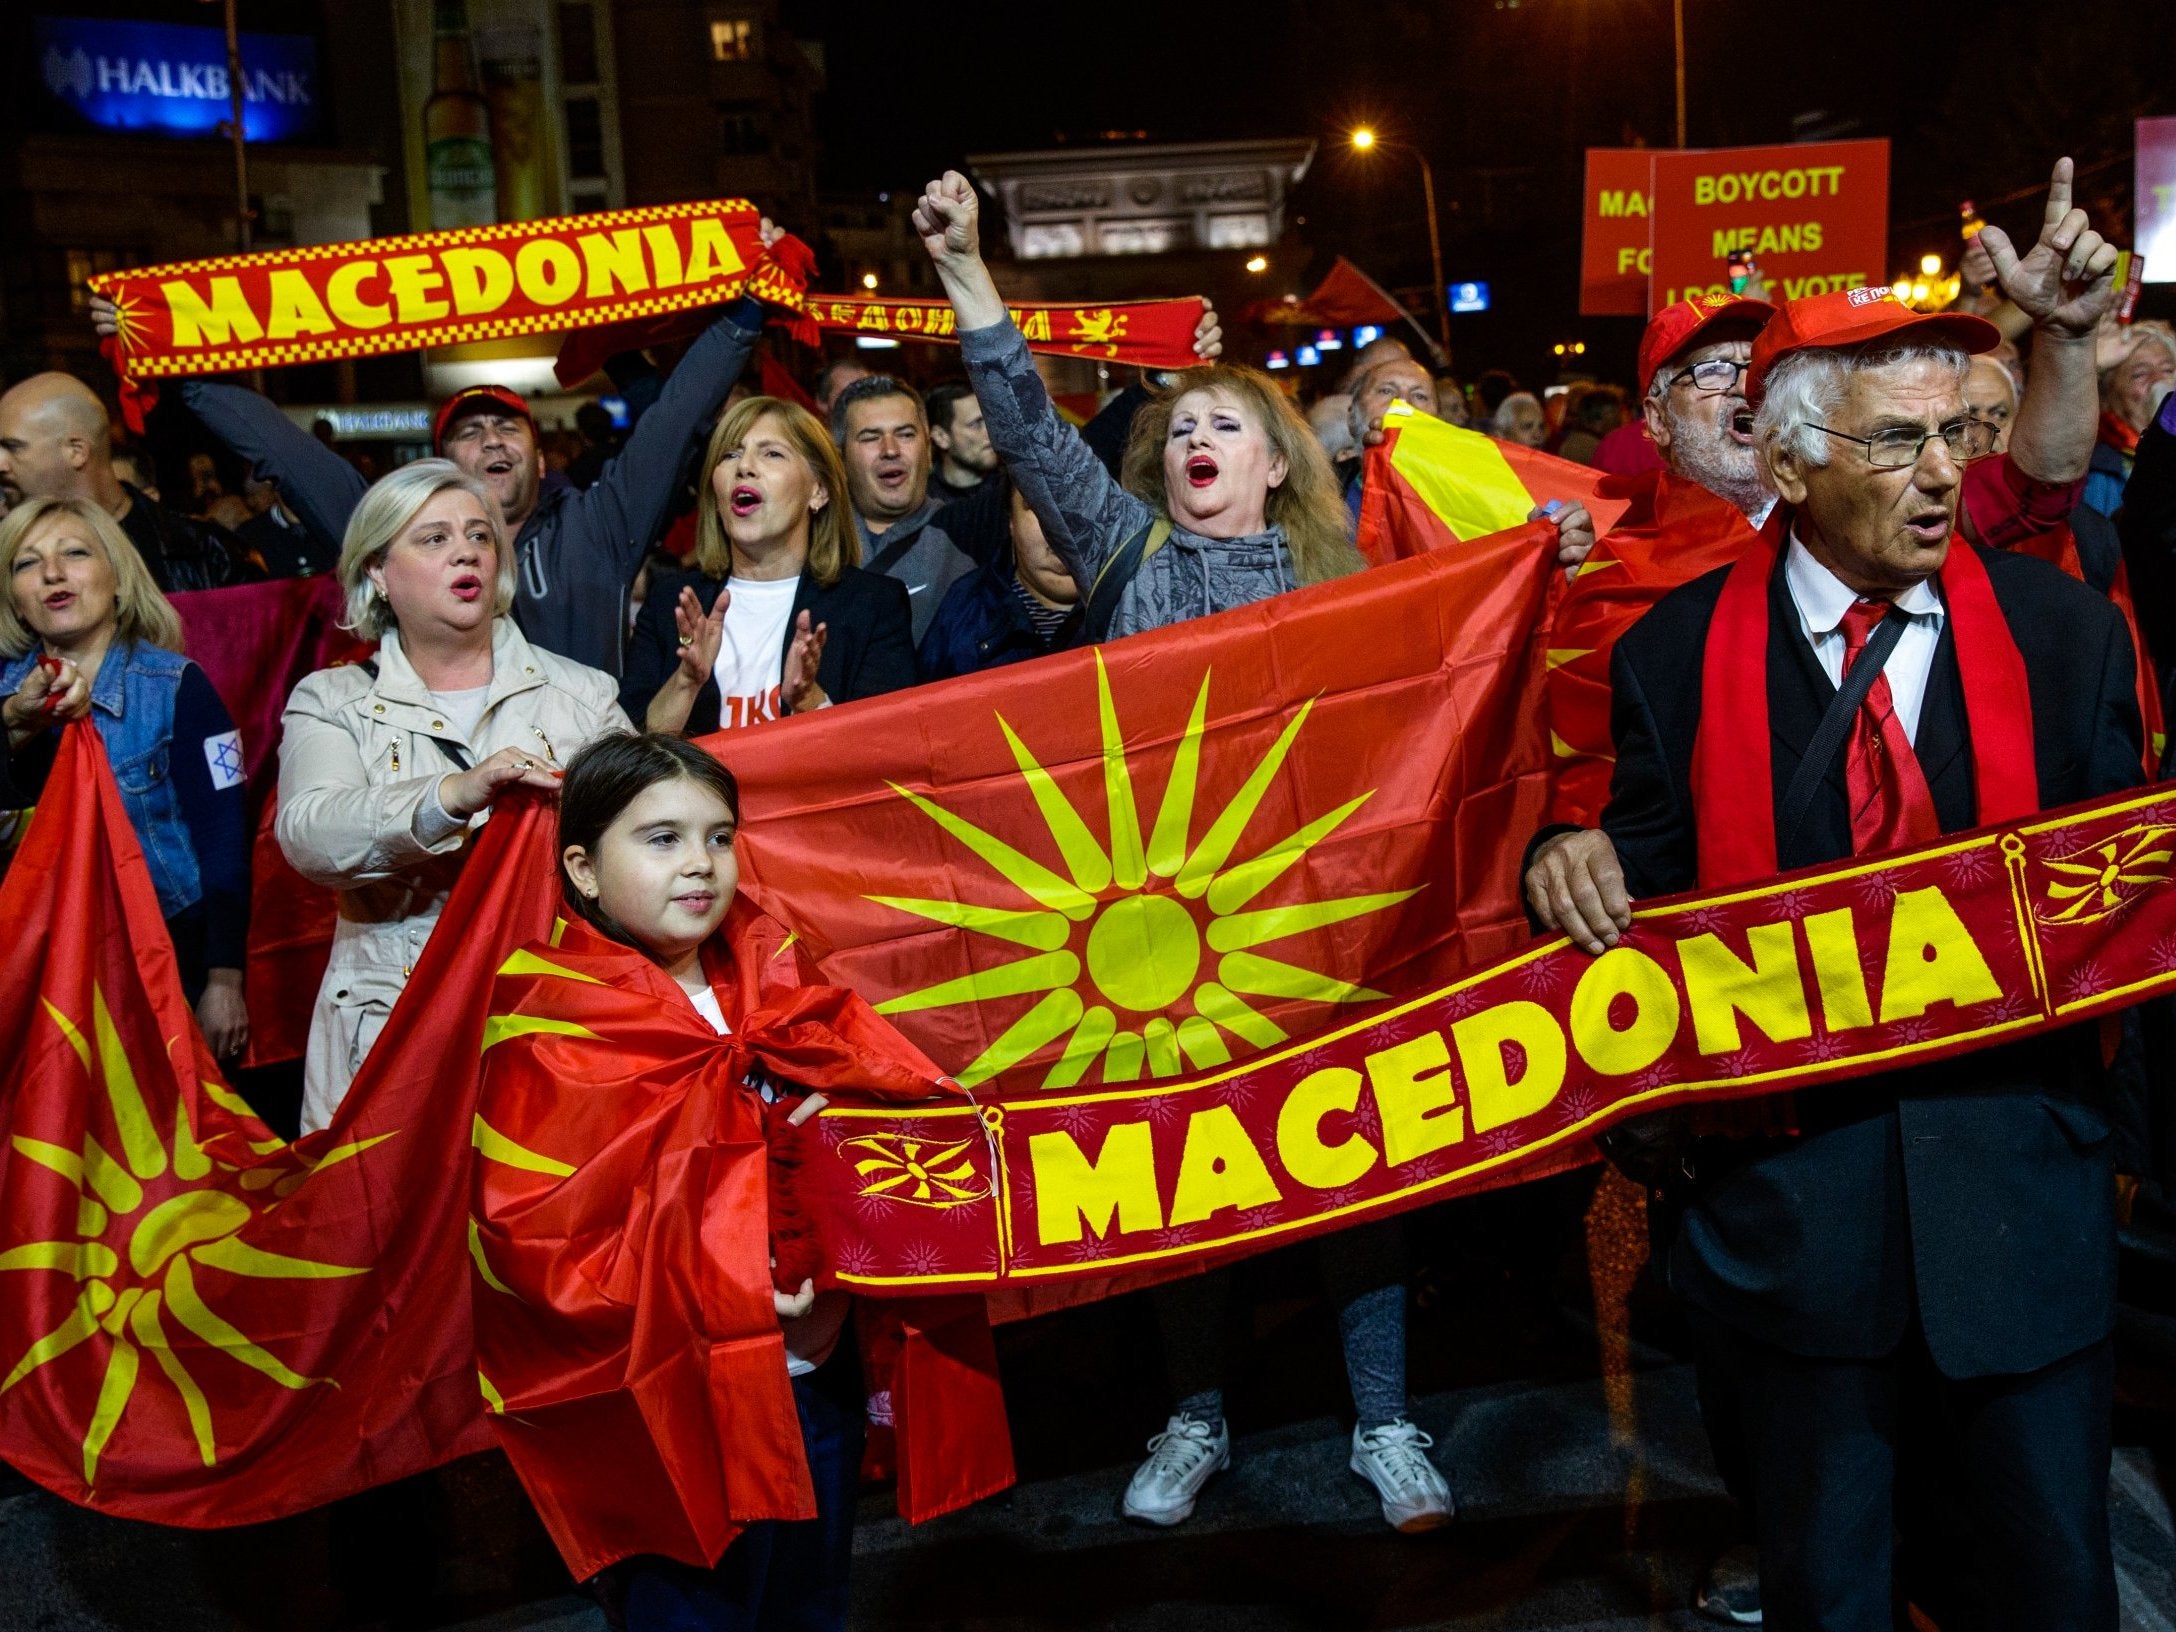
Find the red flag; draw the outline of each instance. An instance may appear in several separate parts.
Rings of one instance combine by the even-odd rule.
[[[334,576],[325,575],[178,593],[168,597],[183,620],[185,654],[202,669],[241,733],[246,773],[254,796],[262,792],[260,777],[275,766],[282,711],[293,686],[308,673],[364,654],[370,645],[338,626],[345,609],[345,595]]]
[[[1614,753],[1610,724],[1610,656],[1616,640],[1668,591],[1710,570],[1733,563],[1756,535],[1741,511],[1700,485],[1658,468],[1636,476],[1606,478],[1603,489],[1613,503],[1629,504],[1617,526],[1604,533],[1572,579],[1554,614],[1548,652],[1548,720],[1559,773],[1553,820],[1593,826],[1607,800]]]
[[[291,1145],[275,1138],[224,1083],[187,1010],[149,875],[95,732],[70,726],[44,796],[0,893],[0,917],[17,928],[0,955],[0,1458],[66,1498],[120,1516],[194,1527],[238,1525],[285,1515],[488,1447],[472,1354],[464,1210],[476,1057],[492,968],[550,922],[554,901],[549,811],[510,805],[487,825],[404,997],[331,1127]]]
[[[1362,554],[1375,565],[1474,539],[1524,524],[1535,507],[1551,501],[1586,506],[1598,533],[1615,526],[1626,504],[1607,487],[1600,471],[1449,424],[1399,402],[1384,417],[1384,442],[1368,450],[1363,505],[1356,542]]]
[[[743,786],[744,888],[813,943],[825,978],[859,991],[967,1087],[998,1078],[1059,1088],[1083,1081],[1173,1075],[1330,1024],[1342,1010],[1525,939],[1515,865],[1544,808],[1549,760],[1539,706],[1542,616],[1553,568],[1546,527],[1533,526],[1145,635],[709,740]]]
[[[752,1072],[822,1092],[910,1102],[959,1097],[935,1067],[852,993],[807,981],[784,928],[738,901],[707,969],[732,1030],[721,1038],[653,961],[575,921],[510,957],[494,986],[476,1128],[477,1358],[501,1440],[577,1580],[634,1553],[660,1554],[706,1568],[747,1522],[815,1516],[782,1335],[772,1304],[775,1208],[767,1203],[767,1135],[762,1101],[744,1085]],[[932,1512],[980,1498],[1011,1480],[1002,1409],[978,1412],[977,1432],[933,1438],[967,1450],[950,1477],[921,1457]],[[943,1421],[945,1401],[915,1383],[911,1361],[891,1381],[901,1419]],[[997,1400],[986,1328],[962,1397],[987,1407]]]

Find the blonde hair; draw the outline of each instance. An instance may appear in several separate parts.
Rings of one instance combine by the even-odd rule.
[[[1178,374],[1135,416],[1120,475],[1125,488],[1170,518],[1162,458],[1174,408],[1180,397],[1197,390],[1224,397],[1251,413],[1262,428],[1273,453],[1282,456],[1288,469],[1284,482],[1268,491],[1263,512],[1268,525],[1283,529],[1298,584],[1316,584],[1358,571],[1366,564],[1352,544],[1348,513],[1326,453],[1302,416],[1268,375],[1249,367],[1217,364],[1192,367]]]
[[[84,499],[32,498],[9,511],[0,525],[0,556],[12,571],[14,555],[32,531],[49,521],[70,517],[82,523],[104,556],[115,583],[115,632],[119,642],[149,644],[179,653],[183,648],[183,624],[178,613],[158,587],[145,562],[116,520],[97,504]],[[0,599],[0,657],[19,658],[39,648],[40,638],[20,616],[12,593]]]
[[[439,493],[458,489],[477,499],[492,530],[495,560],[494,616],[507,615],[513,604],[516,581],[514,553],[505,537],[499,506],[484,484],[445,458],[424,458],[405,465],[371,484],[349,517],[335,571],[347,597],[341,626],[368,640],[379,640],[398,625],[389,600],[370,582],[368,571],[379,564],[419,511]]]
[[[799,405],[771,396],[751,396],[730,407],[717,424],[706,448],[699,483],[696,562],[706,576],[719,579],[731,576],[732,553],[719,508],[713,477],[724,457],[742,445],[758,420],[768,415],[777,419],[786,441],[802,455],[820,487],[828,494],[828,503],[810,516],[807,568],[820,586],[832,588],[848,569],[861,565],[860,542],[841,454],[820,420]]]

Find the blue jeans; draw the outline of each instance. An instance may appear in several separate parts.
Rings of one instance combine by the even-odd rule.
[[[756,1521],[737,1536],[714,1567],[704,1570],[663,1558],[635,1558],[623,1565],[624,1623],[629,1632],[845,1632],[853,1527],[865,1429],[850,1329],[842,1338],[841,1353],[815,1373],[792,1380],[818,1515],[810,1521]]]

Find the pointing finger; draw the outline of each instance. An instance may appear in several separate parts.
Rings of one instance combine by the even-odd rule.
[[[2044,213],[2044,224],[2051,226],[2061,221],[2070,210],[2072,198],[2073,164],[2068,156],[2057,159],[2053,168],[2050,187]]]

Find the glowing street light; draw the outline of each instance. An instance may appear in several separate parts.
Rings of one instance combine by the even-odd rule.
[[[1245,270],[1250,273],[1257,274],[1266,272],[1269,263],[1263,255],[1254,255],[1245,264]]]
[[[1448,366],[1451,350],[1449,312],[1449,292],[1444,275],[1433,173],[1425,154],[1412,145],[1381,139],[1371,127],[1361,126],[1352,130],[1349,136],[1350,145],[1357,153],[1366,154],[1378,147],[1397,148],[1412,155],[1421,167],[1434,285],[1433,294],[1442,349],[1443,366]]]
[[[864,289],[873,292],[878,288],[879,282],[878,275],[872,271],[864,274],[861,281]]]

